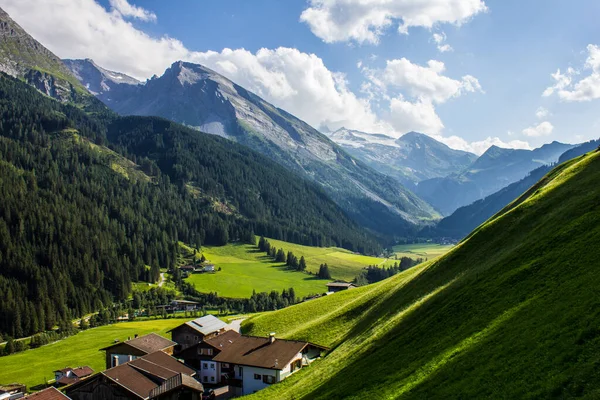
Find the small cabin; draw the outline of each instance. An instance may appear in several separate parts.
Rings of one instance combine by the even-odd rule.
[[[334,293],[346,290],[355,288],[357,287],[355,284],[346,282],[341,282],[337,281],[339,282],[331,282],[326,285],[327,287],[327,291],[330,293]]]

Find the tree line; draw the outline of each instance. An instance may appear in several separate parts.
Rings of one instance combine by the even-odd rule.
[[[394,262],[394,264],[388,267],[381,267],[373,265],[369,265],[362,273],[355,278],[354,283],[360,286],[381,281],[424,262],[425,260],[421,258],[415,259],[407,257],[403,257],[398,261]]]
[[[2,74],[0,78],[0,191],[3,195],[0,211],[0,336],[17,338],[68,325],[74,318],[107,308],[131,296],[133,282],[156,282],[162,269],[175,267],[179,240],[195,245],[209,244],[220,245],[253,237],[255,233],[293,242],[314,245],[335,245],[365,252],[377,251],[380,247],[370,236],[362,231],[320,190],[248,149],[158,118],[121,118],[101,108],[91,116],[76,107],[62,104],[43,96],[22,82]],[[131,171],[121,171],[126,163],[131,163]]]

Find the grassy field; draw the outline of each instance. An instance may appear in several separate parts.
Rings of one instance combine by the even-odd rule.
[[[15,382],[26,384],[29,388],[42,384],[48,380],[54,379],[54,370],[66,367],[74,367],[88,365],[96,371],[104,370],[105,366],[104,352],[99,351],[100,348],[105,347],[113,343],[114,339],[126,340],[136,334],[144,335],[153,331],[168,338],[166,331],[183,323],[186,319],[166,319],[137,322],[128,322],[94,328],[84,331],[60,341],[35,349],[0,358],[0,384],[5,384]]]
[[[325,293],[327,280],[321,280],[309,274],[287,270],[281,263],[275,263],[263,253],[258,252],[255,246],[240,244],[231,244],[221,247],[203,247],[203,255],[222,270],[208,274],[193,274],[186,280],[195,286],[200,292],[215,292],[224,297],[249,298],[254,289],[258,292],[269,292],[273,290],[279,291],[293,287],[297,296],[301,297],[312,294]]]
[[[267,240],[278,249],[283,248],[286,252],[291,251],[299,258],[304,255],[307,263],[307,270],[317,274],[320,264],[328,264],[333,279],[340,279],[348,281],[352,280],[359,274],[361,270],[369,265],[380,265],[378,266],[393,264],[394,260],[389,260],[381,258],[356,254],[344,249],[332,247],[322,248],[299,245],[272,239]]]
[[[275,290],[280,291],[285,288],[293,287],[299,296],[322,293],[326,290],[324,281],[303,273],[289,271],[281,264],[275,263],[263,253],[258,252],[257,247],[241,244],[231,244],[218,247],[207,246],[202,248],[204,256],[222,270],[214,274],[193,274],[188,280],[201,292],[215,291],[220,295],[226,297],[249,297],[253,290],[257,292]],[[305,246],[272,239],[267,240],[278,249],[283,248],[286,252],[291,251],[299,258],[304,255],[307,265],[307,271],[316,274],[321,264],[328,264],[333,279],[351,281],[368,265],[388,266],[394,263],[395,259],[387,259],[356,254],[344,249],[330,247],[324,248]],[[431,244],[398,246],[398,257],[407,256],[413,258],[434,258],[447,251],[452,247]],[[182,263],[190,262],[195,250],[188,246],[181,244],[185,259]],[[196,257],[200,257],[199,252]]]
[[[432,243],[422,243],[418,244],[397,245],[392,248],[398,258],[405,257],[414,258],[421,258],[431,260],[435,258],[445,254],[449,251],[455,246],[451,245],[443,245]]]
[[[533,399],[542,398],[600,398],[599,348],[600,344],[600,264],[595,250],[600,248],[600,152],[559,166],[537,185],[479,228],[447,254],[381,282],[250,318],[242,325],[245,332],[262,335],[274,330],[280,337],[310,340],[333,348],[328,355],[282,382],[247,398],[254,399],[396,398],[400,399],[449,398]]]

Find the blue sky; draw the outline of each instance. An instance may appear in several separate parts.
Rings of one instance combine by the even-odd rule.
[[[600,137],[600,55],[593,57],[600,42],[600,2],[589,0],[570,2],[555,0],[446,0],[405,0],[377,6],[378,1],[338,0],[309,1],[241,0],[179,0],[173,3],[162,0],[45,0],[43,6],[37,0],[0,0],[0,5],[41,42],[63,58],[92,58],[100,65],[142,78],[160,73],[177,58],[203,63],[319,128],[350,128],[399,136],[409,130],[419,130],[456,147],[480,153],[492,143],[508,147],[536,147],[550,141],[579,142]],[[439,46],[451,46],[452,50],[441,52]],[[436,44],[434,34],[446,39]],[[44,23],[50,16],[56,24]],[[562,74],[551,77],[560,68]],[[404,24],[404,34],[397,29]]]

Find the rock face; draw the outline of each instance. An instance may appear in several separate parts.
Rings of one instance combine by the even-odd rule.
[[[225,137],[245,145],[266,155],[305,178],[317,182],[357,222],[378,232],[389,234],[403,234],[412,229],[421,221],[439,217],[430,206],[394,180],[372,169],[354,158],[325,136],[304,122],[283,110],[279,109],[219,74],[203,66],[179,61],[172,64],[161,77],[154,77],[143,84],[120,85],[117,91],[110,83],[110,89],[99,92],[97,97],[118,113],[125,115],[156,115],[182,123],[202,131]],[[83,85],[94,91],[94,82],[86,80],[85,76],[74,70],[82,80]]]
[[[327,135],[335,142],[352,155],[378,171],[395,178],[410,188],[414,188],[418,182],[428,179],[443,177],[460,172],[466,168],[478,158],[475,154],[452,149],[428,136],[417,132],[410,132],[397,139],[384,135],[367,133],[343,128]]]
[[[86,91],[60,59],[32,37],[13,21],[7,13],[0,9],[0,71],[4,72],[11,76],[21,78],[45,94],[64,102],[76,100],[77,96],[84,95]]]
[[[63,61],[66,66],[80,82],[86,82],[86,87],[91,93],[100,98],[104,98],[109,99],[114,92],[123,90],[127,90],[132,86],[143,84],[136,79],[125,74],[107,70],[95,64],[93,60],[89,59],[84,59],[72,60],[68,59]]]
[[[444,215],[450,215],[458,208],[472,203],[504,188],[511,184],[524,178],[532,171],[544,165],[556,163],[562,154],[575,146],[557,142],[553,142],[534,150],[522,150],[508,149],[492,146],[463,172],[443,178],[435,178],[420,182],[415,192],[431,204]]]

